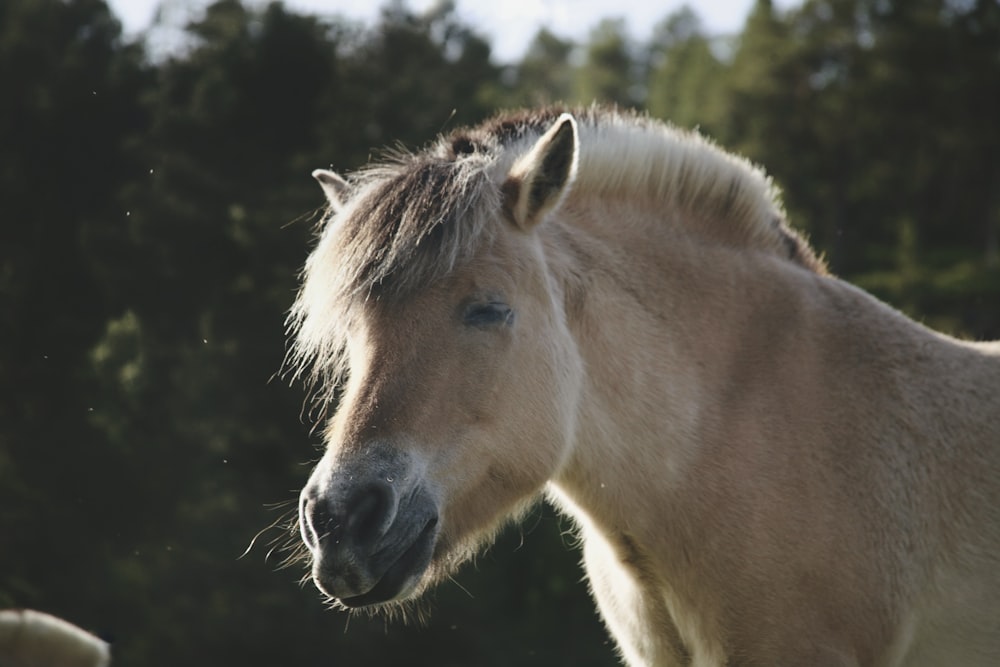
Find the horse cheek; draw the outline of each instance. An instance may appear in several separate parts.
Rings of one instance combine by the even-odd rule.
[[[509,403],[509,416],[505,421],[510,429],[510,442],[506,456],[527,468],[522,474],[531,481],[532,491],[540,490],[546,481],[554,476],[570,454],[574,443],[579,398],[581,391],[583,371],[581,362],[569,335],[552,317],[540,318],[544,324],[525,336],[528,340],[518,353],[518,371],[513,390],[508,393],[514,398]]]

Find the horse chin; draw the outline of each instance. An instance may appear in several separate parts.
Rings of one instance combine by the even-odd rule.
[[[426,562],[416,560],[418,556],[405,554],[386,573],[370,591],[358,596],[335,598],[340,605],[351,611],[360,610],[375,613],[385,612],[393,616],[401,610],[405,619],[415,609],[420,617],[427,611],[418,604],[424,593],[456,572],[462,564],[474,557],[477,550],[475,546],[464,542],[456,544],[446,534],[440,533],[429,544],[430,552]],[[412,558],[418,565],[405,572],[404,556],[408,560]],[[417,547],[419,541],[410,548]]]
[[[401,602],[418,595],[426,586],[424,582],[434,553],[437,534],[437,519],[429,521],[409,546],[405,548],[396,560],[383,574],[373,587],[366,592],[358,595],[337,598],[339,603],[350,609],[388,605],[395,602]]]
[[[329,598],[346,610],[362,610],[374,613],[384,612],[392,615],[401,609],[405,615],[426,591],[449,577],[465,563],[474,557],[481,547],[491,542],[506,520],[496,519],[494,525],[467,533],[460,530],[456,533],[455,526],[446,527],[434,514],[411,542],[405,546],[370,588],[361,593],[337,591],[337,578],[331,578],[319,565],[314,570],[313,579],[319,589]],[[518,516],[531,506],[531,502],[524,502],[515,507],[514,516]]]

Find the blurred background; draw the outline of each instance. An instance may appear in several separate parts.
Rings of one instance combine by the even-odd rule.
[[[837,273],[931,326],[968,338],[1000,338],[1000,4],[995,0],[813,0],[793,5],[757,0],[740,30],[719,35],[706,27],[696,8],[668,12],[639,40],[621,19],[599,20],[580,38],[540,28],[518,57],[497,58],[487,37],[446,2],[416,10],[391,1],[372,22],[317,16],[275,4],[200,3],[164,42],[156,28],[126,35],[105,0],[1,0],[0,5],[0,607],[32,607],[62,616],[111,641],[117,665],[441,665],[616,665],[615,655],[586,592],[571,525],[543,506],[432,596],[432,612],[424,627],[327,611],[298,566],[280,569],[288,513],[320,450],[303,412],[303,390],[278,376],[285,348],[283,324],[324,200],[308,173],[317,166],[346,171],[365,165],[386,144],[418,149],[441,131],[481,120],[500,108],[559,101],[626,105],[698,131],[765,166],[783,189],[792,224],[805,231]]]

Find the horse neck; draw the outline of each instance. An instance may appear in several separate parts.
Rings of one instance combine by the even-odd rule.
[[[669,220],[635,202],[569,202],[564,215],[555,225],[549,253],[556,274],[565,277],[570,327],[587,372],[580,406],[576,443],[573,453],[553,483],[561,497],[570,501],[574,512],[609,525],[628,525],[630,509],[656,500],[661,508],[668,505],[666,496],[683,487],[683,479],[699,454],[697,447],[706,411],[720,394],[732,391],[733,373],[744,367],[747,345],[768,348],[767,337],[774,337],[775,319],[796,310],[807,297],[811,282],[808,272],[766,252],[740,249],[720,240],[716,234],[693,235],[691,221]],[[795,317],[788,316],[776,326],[795,326]]]
[[[574,448],[552,482],[568,510],[605,527],[627,526],[634,521],[654,520],[660,533],[666,520],[708,510],[707,500],[692,508],[708,491],[701,483],[707,476],[716,490],[733,496],[755,466],[776,465],[799,447],[810,447],[808,457],[854,465],[859,476],[892,462],[901,452],[874,457],[861,443],[896,440],[900,427],[914,433],[934,433],[966,423],[995,424],[988,416],[1000,362],[995,346],[965,344],[927,329],[860,290],[831,277],[818,274],[772,252],[736,245],[713,234],[700,235],[691,220],[675,224],[670,212],[652,212],[640,202],[570,201],[554,225],[546,247],[553,273],[563,279],[570,330],[585,369]],[[658,507],[655,517],[635,515],[641,507]],[[942,402],[941,395],[965,396],[967,400]]]

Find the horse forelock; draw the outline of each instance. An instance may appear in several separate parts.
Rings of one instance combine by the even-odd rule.
[[[491,187],[487,172],[490,161],[483,155],[448,155],[428,152],[417,154],[398,154],[388,161],[364,169],[351,178],[351,194],[343,210],[332,212],[323,223],[318,243],[306,263],[301,288],[287,323],[294,336],[288,359],[296,375],[310,374],[319,391],[317,398],[323,400],[344,375],[347,330],[358,309],[379,302],[402,299],[452,272],[457,265],[471,257],[493,237],[490,212],[499,210],[499,187]]]
[[[491,242],[502,220],[501,187],[509,169],[567,109],[550,107],[537,110],[503,113],[475,127],[457,129],[418,153],[398,153],[353,175],[346,205],[326,218],[320,239],[306,265],[301,289],[289,318],[289,329],[294,335],[290,356],[297,374],[309,370],[318,384],[332,388],[345,372],[346,329],[356,308],[371,301],[400,299],[443,277]],[[738,242],[763,247],[816,272],[825,268],[802,237],[787,225],[778,193],[768,176],[745,160],[724,152],[696,133],[682,131],[636,113],[593,107],[571,110],[580,127],[580,164],[573,190],[594,195],[642,194],[657,205],[687,211],[701,220],[712,219]]]

